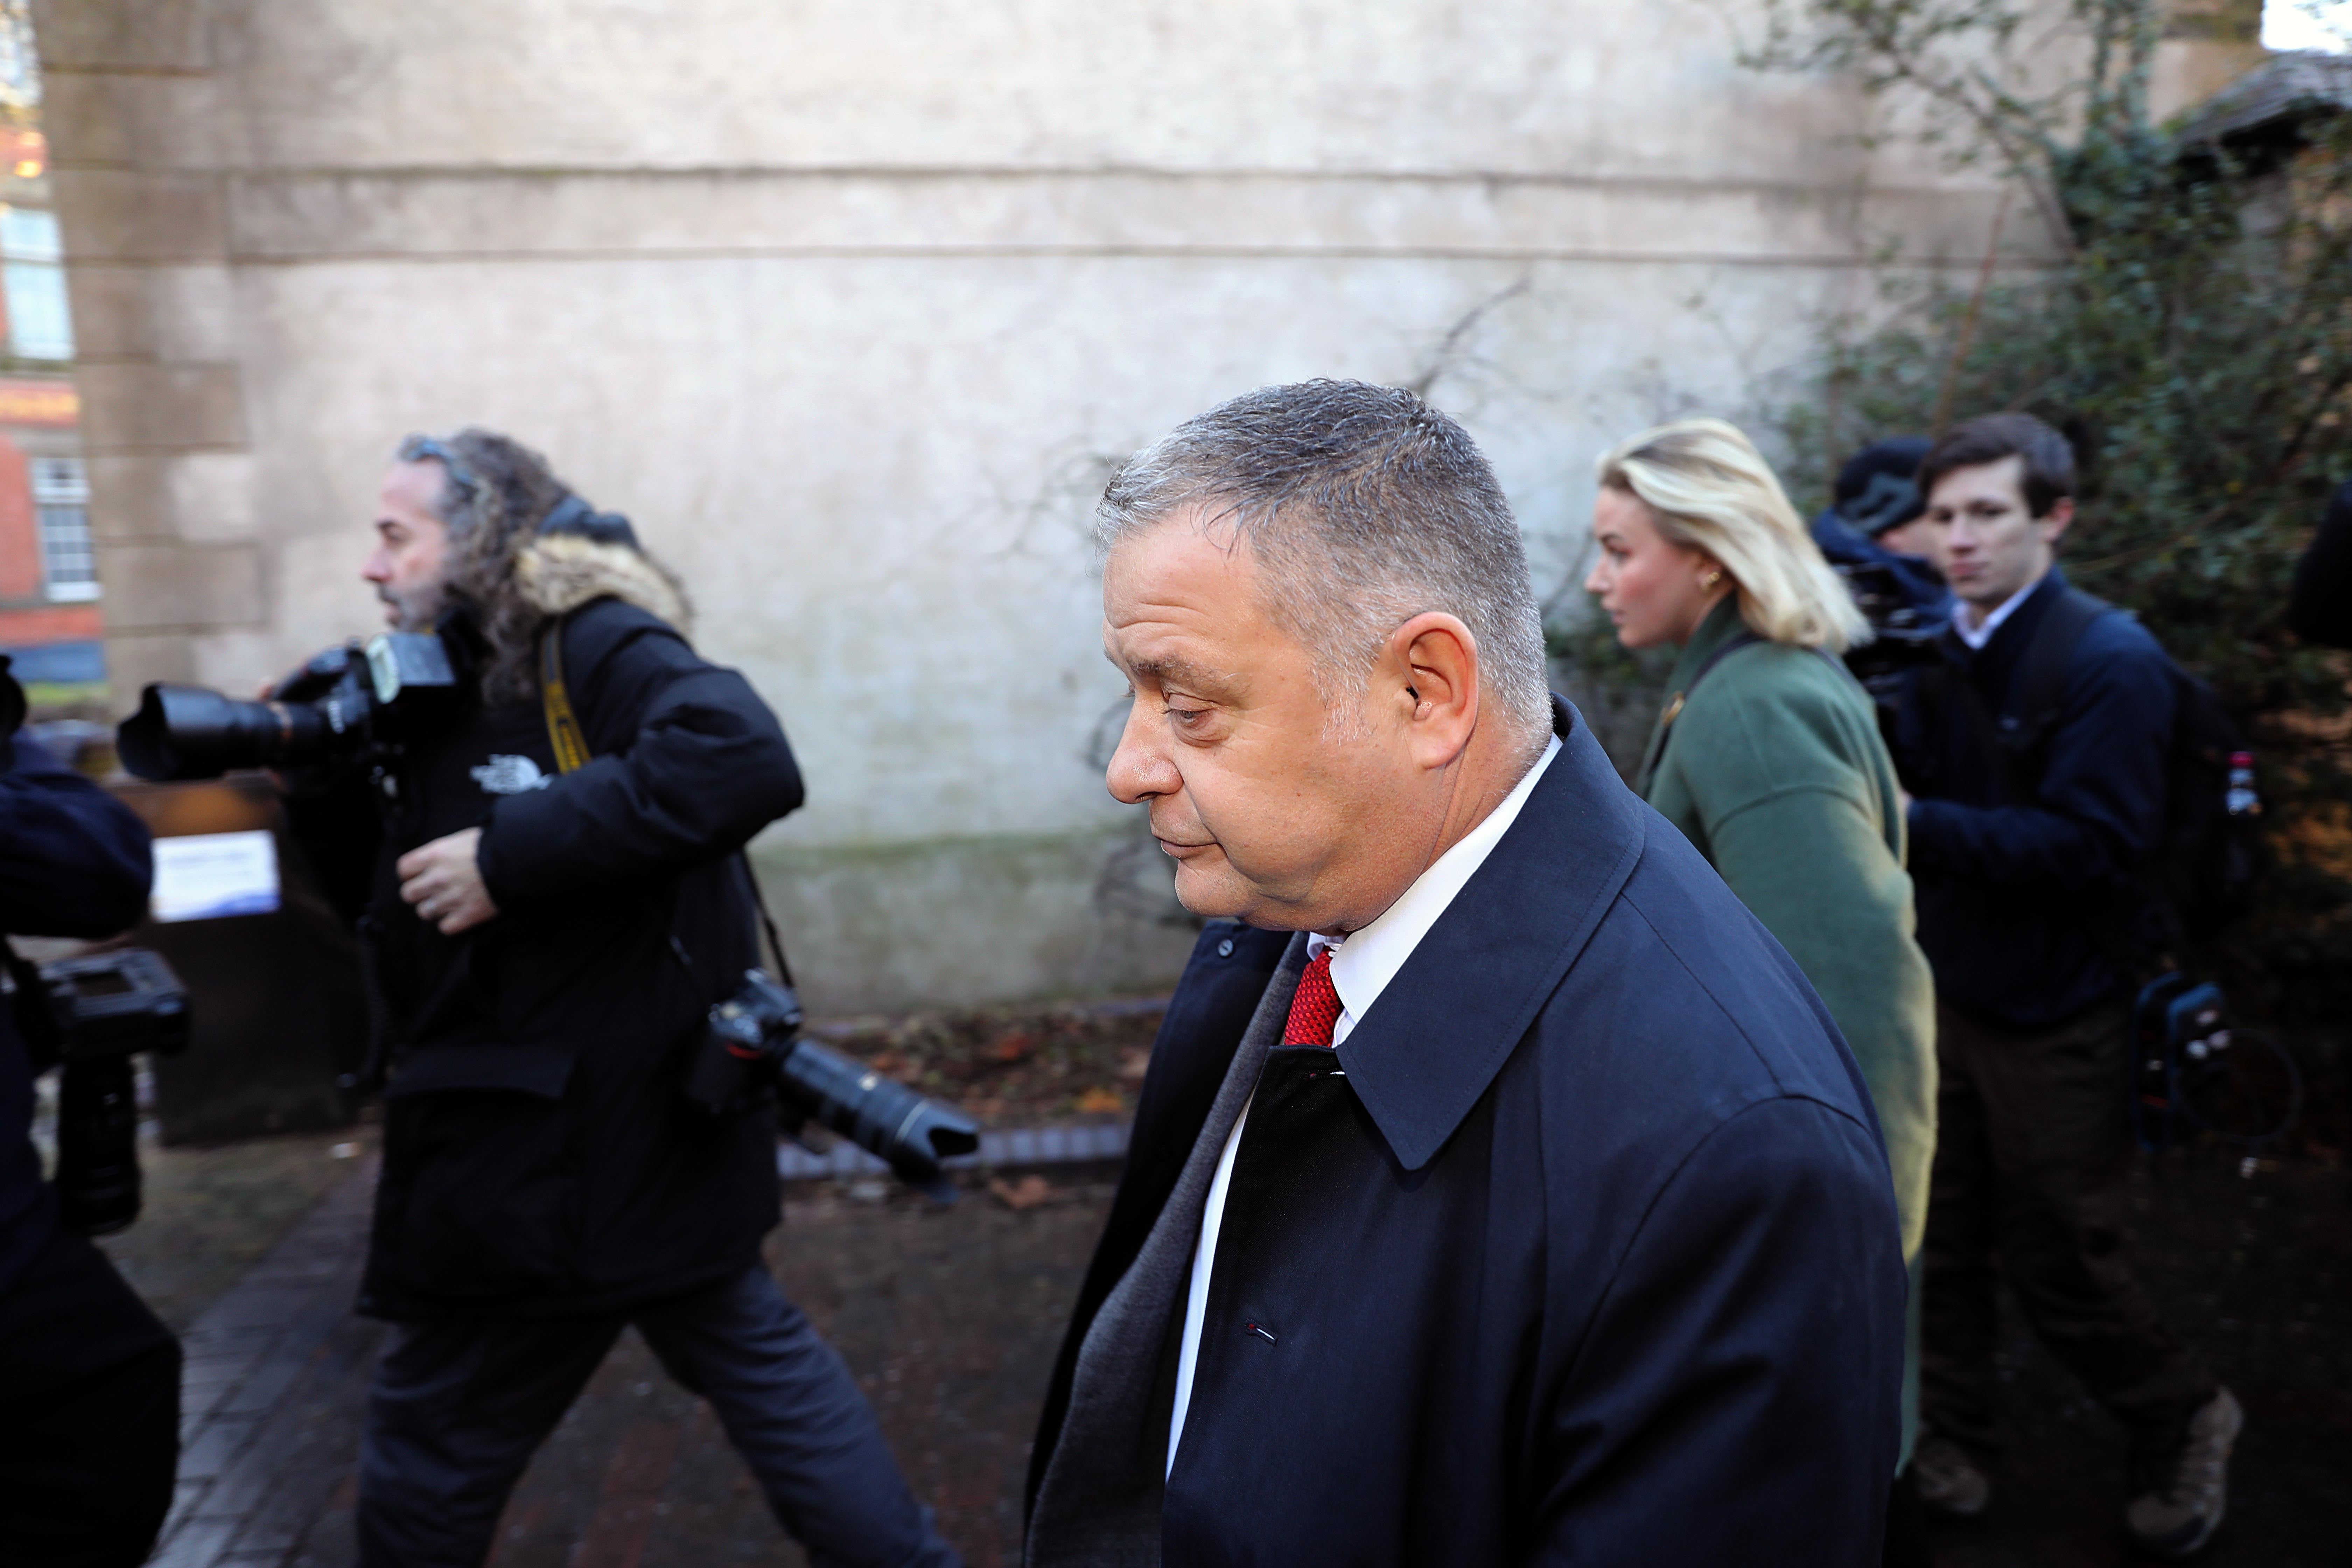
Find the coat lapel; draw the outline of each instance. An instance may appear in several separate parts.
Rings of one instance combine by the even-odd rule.
[[[1350,1084],[1404,1170],[1418,1170],[1432,1160],[1486,1090],[1587,942],[1642,854],[1646,813],[1570,705],[1555,696],[1553,719],[1563,746],[1514,824],[1338,1050]]]
[[[1185,1299],[1210,1186],[1228,1137],[1255,1087],[1268,1050],[1281,1035],[1305,959],[1306,938],[1294,936],[1236,1050],[1181,1173],[1134,1261],[1103,1303],[1080,1344],[1066,1416],[1037,1491],[1024,1555],[1024,1568],[1142,1568],[1160,1563],[1160,1516],[1172,1396],[1170,1329]]]

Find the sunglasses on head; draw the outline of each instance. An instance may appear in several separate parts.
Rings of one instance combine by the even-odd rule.
[[[438,438],[422,436],[411,436],[402,443],[397,455],[401,461],[411,462],[431,459],[440,461],[451,480],[470,495],[478,495],[483,488],[482,483],[457,453]]]

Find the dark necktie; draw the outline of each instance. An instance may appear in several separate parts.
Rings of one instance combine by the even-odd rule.
[[[1343,1007],[1330,973],[1333,950],[1327,947],[1311,961],[1303,972],[1287,1016],[1282,1041],[1285,1046],[1332,1047],[1335,1026]]]

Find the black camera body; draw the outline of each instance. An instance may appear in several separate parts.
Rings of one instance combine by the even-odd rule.
[[[127,770],[146,780],[163,782],[216,778],[230,771],[260,768],[299,769],[394,748],[444,727],[462,710],[470,689],[466,659],[452,640],[436,633],[383,633],[363,644],[331,649],[312,658],[268,701],[242,701],[208,689],[156,682],[144,688],[139,710],[118,727],[118,752]]]
[[[2158,1153],[2200,1133],[2242,1149],[2240,1174],[2253,1175],[2260,1150],[2286,1131],[2300,1113],[2304,1093],[2301,1073],[2293,1055],[2265,1031],[2232,1025],[2225,994],[2219,985],[2174,970],[2147,982],[2135,999],[2131,1026],[2128,1102],[2131,1130],[2140,1149]]]
[[[37,965],[58,1060],[68,1064],[125,1058],[143,1051],[175,1057],[185,1049],[191,1035],[186,991],[161,954],[134,946]]]
[[[836,1052],[802,1037],[803,1010],[792,987],[754,968],[736,994],[713,1005],[683,1087],[689,1101],[710,1114],[747,1110],[772,1099],[789,1131],[813,1119],[884,1161],[900,1179],[944,1203],[952,1200],[953,1190],[940,1162],[979,1150],[979,1127],[971,1119]]]
[[[1872,628],[1873,639],[1848,651],[1844,661],[1874,698],[1890,699],[1904,672],[1937,662],[1941,657],[1937,647],[1943,623],[1927,618],[1912,601],[1895,570],[1881,563],[1836,563],[1832,568],[1845,582],[1856,604]]]
[[[173,1056],[184,1050],[191,1036],[186,992],[162,956],[146,949],[126,948],[38,965],[11,960],[17,1018],[37,1073],[61,1065],[55,1184],[62,1223],[86,1236],[103,1236],[125,1229],[137,1218],[141,1205],[134,1057],[142,1051]]]

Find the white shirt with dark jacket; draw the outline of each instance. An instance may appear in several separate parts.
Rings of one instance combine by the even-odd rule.
[[[2116,957],[2123,945],[2143,941],[2149,910],[2144,885],[2165,827],[2167,765],[2176,691],[2171,663],[2153,637],[2126,613],[2103,613],[2083,631],[2067,663],[2058,710],[2045,737],[2022,758],[2012,793],[1963,700],[1962,682],[1970,685],[1995,726],[2008,711],[2016,678],[2039,629],[2068,584],[2055,568],[2024,595],[2001,608],[1980,648],[1969,646],[1956,621],[1940,668],[1913,673],[1902,695],[1894,750],[1909,793],[1909,868],[1917,890],[1918,940],[1934,970],[1939,1001],[1984,1025],[2025,1033],[2053,1027],[2126,992],[2130,976]]]

